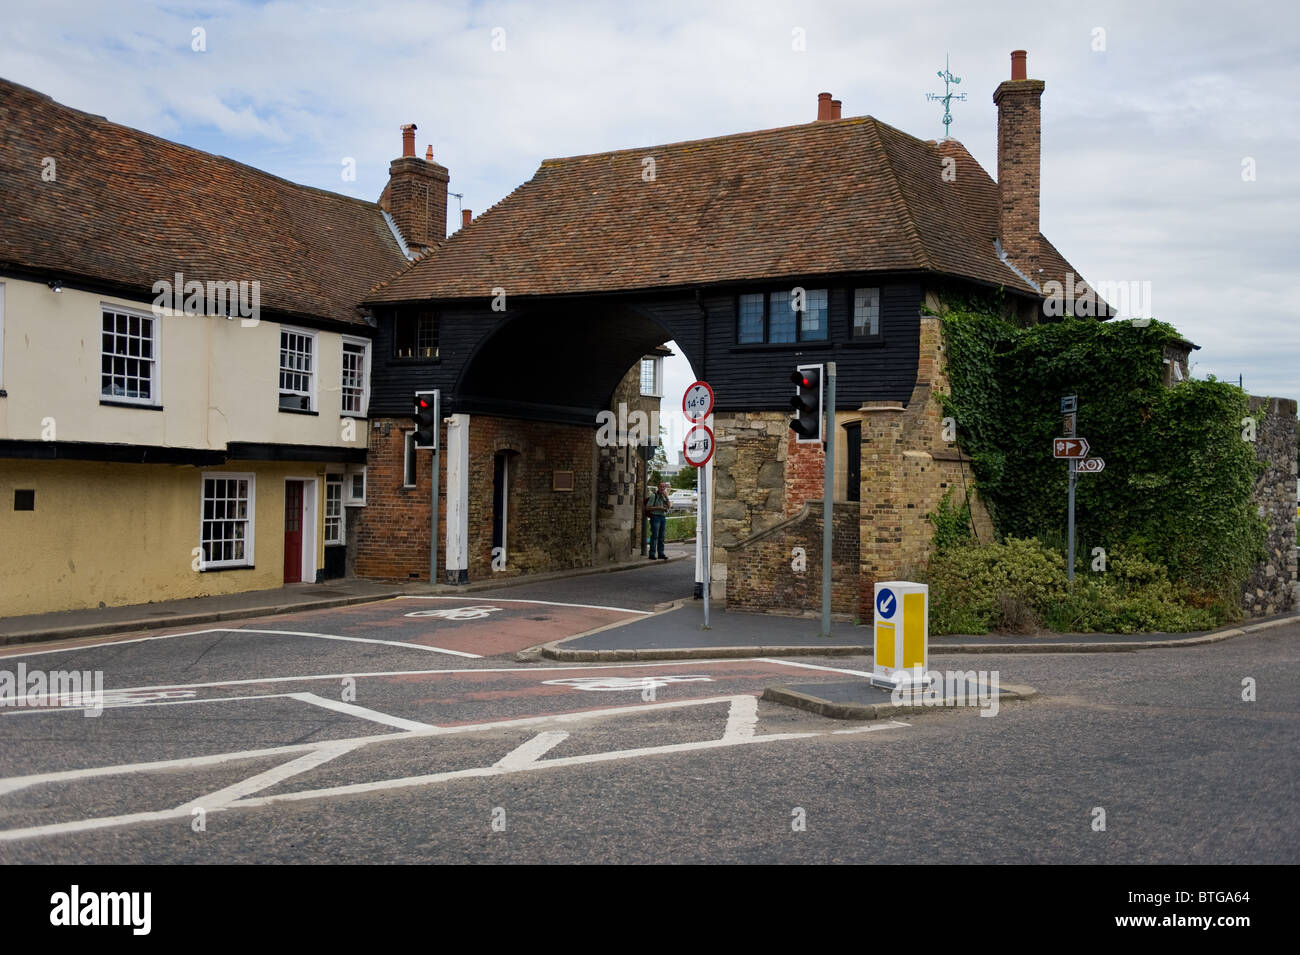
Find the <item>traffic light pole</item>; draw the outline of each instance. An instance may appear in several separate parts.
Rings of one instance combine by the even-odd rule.
[[[823,431],[825,442],[822,567],[821,636],[831,637],[831,590],[832,568],[833,501],[835,435],[836,365],[833,361],[825,364],[825,422]]]
[[[438,515],[440,449],[436,444],[432,451],[431,460],[432,473],[431,478],[431,530],[429,562],[430,566],[430,586],[438,584],[438,572],[437,551],[439,522]]]

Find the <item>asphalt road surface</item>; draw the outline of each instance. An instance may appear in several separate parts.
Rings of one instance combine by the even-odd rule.
[[[612,603],[611,581],[553,584],[461,598],[413,598],[186,630],[78,641],[0,653],[0,671],[102,673],[102,713],[91,717],[93,697],[54,693],[0,710],[0,862],[885,862],[1296,863],[1300,858],[1296,773],[1300,711],[1300,624],[1197,648],[1107,654],[934,656],[932,668],[997,671],[1003,684],[1030,684],[1042,695],[988,712],[969,706],[856,724],[831,720],[756,699],[766,685],[848,680],[868,662],[851,657],[570,665],[515,660],[521,648],[638,617],[674,584],[636,581],[681,570],[664,566],[607,576],[642,599]]]

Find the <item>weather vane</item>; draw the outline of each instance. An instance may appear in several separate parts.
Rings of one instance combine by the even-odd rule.
[[[927,101],[941,101],[944,105],[943,123],[945,127],[945,139],[949,137],[949,128],[952,121],[952,116],[950,110],[950,102],[954,99],[966,101],[966,93],[952,93],[950,86],[961,83],[961,78],[953,75],[950,70],[948,55],[945,59],[945,70],[938,72],[938,76],[945,81],[945,92],[942,96],[937,93],[925,93]]]

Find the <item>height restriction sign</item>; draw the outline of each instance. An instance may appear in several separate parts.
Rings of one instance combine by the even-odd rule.
[[[714,393],[706,381],[695,381],[685,392],[683,398],[683,410],[688,420],[692,422],[699,422],[705,420],[711,414],[714,404]]]

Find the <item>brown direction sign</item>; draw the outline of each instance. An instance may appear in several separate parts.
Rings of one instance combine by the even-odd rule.
[[[1087,457],[1089,445],[1085,439],[1072,437],[1056,437],[1053,443],[1053,457],[1060,459],[1083,459]]]
[[[1088,458],[1078,462],[1076,469],[1078,473],[1098,473],[1104,470],[1105,464],[1104,459],[1098,458]]]

